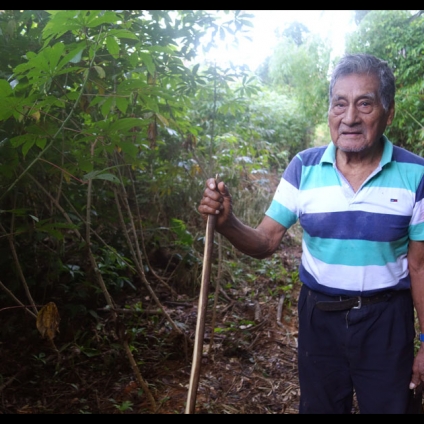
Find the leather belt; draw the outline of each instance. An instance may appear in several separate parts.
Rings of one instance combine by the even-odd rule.
[[[316,302],[316,307],[321,310],[326,311],[340,311],[352,309],[359,309],[363,306],[381,302],[388,301],[394,292],[392,291],[387,292],[378,293],[374,295],[365,297],[359,296],[352,297],[340,296],[340,300],[328,301],[320,301]]]

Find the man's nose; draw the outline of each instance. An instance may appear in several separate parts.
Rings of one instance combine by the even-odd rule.
[[[357,123],[358,123],[359,117],[358,111],[356,107],[353,105],[349,105],[351,106],[348,106],[343,117],[342,122],[347,125],[351,126]]]

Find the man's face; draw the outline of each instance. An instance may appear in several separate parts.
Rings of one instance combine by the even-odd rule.
[[[394,105],[392,104],[387,112],[384,109],[378,94],[379,85],[379,81],[377,76],[370,74],[352,74],[339,78],[334,84],[329,112],[328,121],[332,140],[339,149],[345,152],[359,152],[371,147],[378,142],[386,127],[392,122],[394,114]]]

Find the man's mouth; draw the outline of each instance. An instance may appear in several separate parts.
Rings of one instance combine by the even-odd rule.
[[[358,135],[362,134],[362,133],[358,131],[350,132],[345,131],[340,133],[342,135]]]

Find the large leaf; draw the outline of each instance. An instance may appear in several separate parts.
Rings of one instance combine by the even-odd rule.
[[[192,236],[187,229],[185,223],[181,220],[174,218],[171,219],[172,223],[172,227],[171,228],[175,233],[178,237],[177,243],[180,244],[187,246],[191,246],[193,243],[193,238]]]
[[[115,183],[119,183],[120,182],[118,178],[114,175],[110,173],[106,173],[104,169],[100,171],[93,171],[85,175],[84,174],[83,180],[85,181],[92,180],[96,179],[105,180]]]
[[[117,14],[111,11],[97,11],[89,10],[90,14],[85,20],[85,25],[89,28],[93,28],[103,24],[110,23],[116,23],[120,18]],[[100,16],[96,16],[96,12],[100,12]]]
[[[44,47],[53,38],[57,38],[69,31],[81,30],[83,26],[80,22],[76,19],[81,11],[73,10],[63,10],[59,11],[47,11],[52,14],[51,19],[47,23],[43,31],[42,35],[45,42]]]
[[[1,98],[0,117],[0,121],[6,120],[7,119],[13,115],[21,101],[20,99],[11,97],[7,97],[9,98]]]
[[[139,127],[139,128],[147,125],[146,121],[139,118],[122,118],[111,124],[108,129],[110,132],[114,132],[127,131],[134,128],[135,127]]]
[[[110,36],[113,36],[119,38],[126,38],[131,39],[138,40],[138,37],[132,32],[128,30],[122,29],[113,29],[108,32],[109,37]]]
[[[86,46],[86,43],[80,42],[75,45],[62,59],[59,65],[59,68],[61,68],[65,65],[70,62],[73,63],[77,63],[81,61],[82,53]]]
[[[5,79],[0,79],[0,98],[3,97],[5,97],[11,95],[13,91],[8,81],[4,80]]]
[[[106,42],[107,48],[110,54],[111,54],[116,60],[119,56],[120,47],[114,36],[108,35],[106,38]]]
[[[120,143],[119,141],[118,147],[121,148],[124,153],[128,154],[131,158],[136,159],[139,152],[139,148],[133,143],[129,141],[121,141]]]
[[[154,75],[155,73],[155,69],[156,69],[154,64],[153,61],[151,54],[149,53],[140,52],[139,54],[141,59],[146,67],[148,71],[151,75]]]

